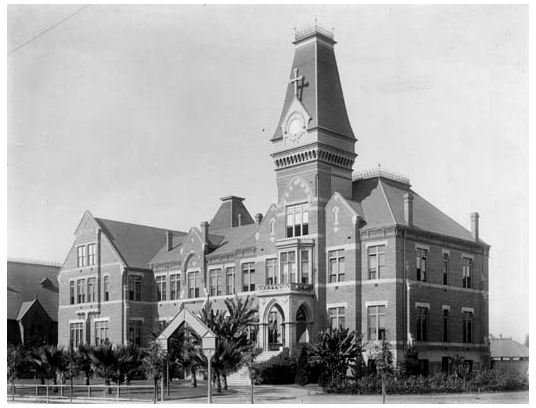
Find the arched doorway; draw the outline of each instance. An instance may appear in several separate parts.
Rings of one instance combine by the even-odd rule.
[[[296,313],[296,339],[297,343],[309,343],[309,331],[308,327],[309,315],[307,308],[303,303],[298,309]]]
[[[281,308],[278,304],[274,304],[269,310],[267,314],[267,328],[268,350],[279,350],[285,343],[285,335],[284,316],[283,312]]]

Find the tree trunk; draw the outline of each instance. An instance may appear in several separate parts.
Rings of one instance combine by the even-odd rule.
[[[195,369],[191,369],[191,383],[192,387],[197,387],[196,371]]]
[[[155,405],[157,403],[158,395],[158,390],[157,379],[155,376],[154,381],[154,401]]]
[[[85,374],[85,385],[88,386],[90,385],[90,374],[91,373],[87,372]]]
[[[110,379],[108,376],[105,381],[105,385],[109,387],[106,389],[106,393],[108,394],[112,394],[112,391],[110,387],[109,388],[110,384]]]
[[[217,373],[216,376],[216,384],[217,392],[220,393],[222,392],[222,386],[221,377],[219,373]]]
[[[227,378],[226,374],[222,374],[223,390],[228,390]]]
[[[385,379],[382,375],[382,404],[385,404],[386,391],[385,388]]]

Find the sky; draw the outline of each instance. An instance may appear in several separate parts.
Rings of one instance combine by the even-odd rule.
[[[181,230],[210,221],[224,195],[241,195],[251,213],[265,213],[277,197],[270,141],[280,115],[292,61],[294,28],[310,25],[316,15],[318,23],[335,31],[337,61],[350,121],[358,140],[355,170],[381,167],[409,176],[414,190],[468,229],[471,211],[480,212],[480,235],[490,246],[490,332],[523,341],[529,330],[528,225],[529,180],[528,159],[528,6],[395,5],[192,6],[94,5],[84,8],[79,5],[9,5],[7,12],[7,257],[62,262],[74,240],[74,232],[85,210],[97,217]]]

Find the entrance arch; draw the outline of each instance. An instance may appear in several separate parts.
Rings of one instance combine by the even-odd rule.
[[[296,343],[308,343],[310,340],[310,335],[308,326],[311,319],[311,315],[309,310],[307,306],[303,303],[302,303],[297,310],[295,319],[296,323]]]
[[[285,316],[283,311],[280,305],[275,302],[271,307],[267,309],[265,320],[267,323],[266,329],[267,331],[267,336],[268,350],[279,350],[285,343]]]

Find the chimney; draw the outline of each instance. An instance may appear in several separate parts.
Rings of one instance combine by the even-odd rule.
[[[479,241],[479,215],[477,212],[473,212],[472,214],[471,212],[471,232],[474,240],[477,242]]]
[[[166,231],[166,239],[167,251],[171,251],[173,248],[173,233],[170,231]]]
[[[413,194],[410,192],[408,192],[404,194],[404,219],[408,226],[412,226],[413,224]]]
[[[263,215],[260,213],[256,213],[255,216],[255,222],[258,226],[260,224],[263,218]]]
[[[201,236],[204,243],[206,244],[208,243],[209,229],[209,224],[207,221],[203,221],[200,225],[201,232]]]

